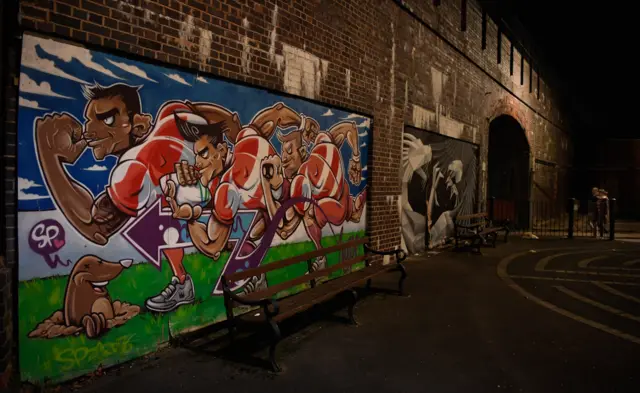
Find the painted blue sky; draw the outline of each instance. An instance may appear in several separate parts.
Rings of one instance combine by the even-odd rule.
[[[277,102],[282,102],[298,112],[317,119],[323,131],[342,119],[353,119],[358,125],[363,167],[363,178],[367,179],[368,145],[371,135],[369,118],[299,99],[285,97],[263,90],[214,79],[209,77],[136,61],[60,42],[25,34],[23,42],[18,119],[18,209],[24,211],[55,209],[42,177],[36,158],[33,127],[36,118],[52,112],[68,112],[82,122],[85,100],[82,95],[82,85],[96,82],[102,85],[109,85],[120,82],[143,87],[140,91],[143,111],[154,116],[159,108],[165,101],[172,99],[214,102],[238,113],[243,124],[248,123],[258,111]],[[67,166],[68,172],[77,180],[86,186],[97,196],[108,183],[110,171],[116,163],[116,157],[108,157],[101,161],[96,161],[91,151],[87,149],[74,165]],[[341,150],[346,165],[351,153],[346,143]],[[367,184],[365,179],[358,187],[350,185],[352,194],[358,193]],[[271,141],[276,149],[280,149],[280,142],[274,137]]]

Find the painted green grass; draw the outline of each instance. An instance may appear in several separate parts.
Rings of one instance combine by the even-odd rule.
[[[226,316],[222,296],[211,296],[211,292],[229,255],[225,252],[217,262],[200,254],[185,255],[184,263],[194,282],[196,297],[195,304],[181,307],[169,314],[160,315],[143,311],[125,324],[109,331],[98,340],[87,339],[83,334],[71,337],[48,339],[28,339],[28,334],[39,323],[62,307],[67,276],[58,276],[19,282],[19,302],[20,362],[22,379],[37,382],[49,379],[56,382],[91,372],[100,365],[108,366],[140,356],[155,350],[171,336],[224,320]],[[137,264],[126,270],[107,286],[112,299],[143,306],[146,299],[160,292],[171,279],[171,271],[165,263],[161,272],[150,264]],[[312,242],[277,245],[269,250],[263,263],[269,263],[314,250]],[[300,276],[307,271],[306,261],[268,274],[267,279],[271,286]],[[344,234],[342,242],[364,236],[364,231]],[[328,247],[337,244],[338,236],[323,238],[323,246]],[[339,253],[328,255],[328,265],[339,263]],[[303,290],[306,286],[302,285],[277,296],[285,296]],[[332,274],[331,279],[343,273],[339,271]],[[359,256],[363,251],[361,246],[358,251]],[[356,268],[361,268],[364,263],[359,263]]]

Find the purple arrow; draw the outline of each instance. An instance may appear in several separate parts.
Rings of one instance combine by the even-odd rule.
[[[161,250],[169,248],[184,248],[193,245],[187,235],[185,224],[180,221],[173,218],[170,212],[162,211],[161,202],[161,198],[151,206],[145,210],[143,214],[135,219],[122,233],[124,238],[148,260],[152,262],[160,271],[161,267]]]
[[[213,291],[212,295],[218,295],[223,294],[221,278],[224,274],[230,274],[257,267],[259,266],[266,255],[277,232],[279,223],[284,217],[286,210],[298,203],[307,202],[312,204],[324,214],[323,210],[315,200],[302,197],[295,197],[289,199],[283,203],[274,215],[273,219],[267,221],[267,227],[260,241],[260,245],[256,248],[248,239],[252,227],[255,222],[255,218],[252,222],[249,229],[245,231],[243,237],[235,243],[235,246],[225,265]],[[239,289],[247,283],[249,279],[245,279],[234,283],[228,283],[232,291]]]

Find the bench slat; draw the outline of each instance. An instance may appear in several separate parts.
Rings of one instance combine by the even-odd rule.
[[[468,215],[460,215],[456,217],[456,221],[462,221],[477,218],[483,218],[488,217],[488,213],[484,212],[483,213],[479,213]]]
[[[308,260],[334,252],[363,244],[368,243],[368,237],[357,239],[329,247],[316,250],[276,262],[268,263],[252,269],[225,275],[226,282],[235,282],[275,270]]]
[[[495,227],[491,228],[487,228],[478,234],[481,235],[497,232],[505,230],[505,228],[501,227]]]
[[[395,268],[395,264],[391,264],[387,265],[377,264],[335,279],[303,292],[280,300],[278,302],[280,313],[273,318],[276,321],[280,321],[305,310],[332,297],[341,292],[377,275]],[[241,319],[254,322],[264,322],[265,318],[261,309],[244,314]]]
[[[271,286],[261,291],[249,293],[242,298],[249,300],[259,300],[271,297],[284,290],[324,276],[328,276],[329,274],[347,266],[360,262],[368,258],[365,254],[354,258],[308,274]]]

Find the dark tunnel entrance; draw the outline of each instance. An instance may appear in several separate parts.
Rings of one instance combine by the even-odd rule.
[[[528,229],[530,222],[530,203],[529,205],[531,180],[530,161],[530,149],[525,131],[513,117],[507,115],[503,115],[496,118],[490,123],[489,136],[488,163],[488,192],[487,197],[495,197],[494,210],[494,220],[509,220],[513,229]]]

